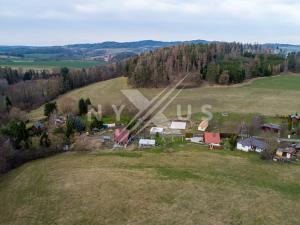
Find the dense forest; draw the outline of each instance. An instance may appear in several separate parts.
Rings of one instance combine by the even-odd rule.
[[[156,87],[169,84],[174,82],[188,73],[192,74],[188,80],[195,84],[199,84],[205,81],[212,83],[226,84],[239,83],[246,79],[261,76],[269,76],[283,72],[285,68],[286,61],[285,56],[272,54],[260,45],[245,45],[237,43],[216,43],[212,44],[195,44],[174,46],[161,49],[128,59],[124,63],[124,69],[131,85],[138,87]]]

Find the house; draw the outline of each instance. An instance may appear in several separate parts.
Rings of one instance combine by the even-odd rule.
[[[264,131],[271,131],[275,133],[279,133],[281,129],[280,125],[272,124],[265,124],[261,126],[261,129]]]
[[[125,128],[121,129],[123,128],[118,128],[117,130],[116,128],[114,135],[114,139],[117,144],[124,144],[124,145],[128,143],[129,133],[129,131]]]
[[[290,117],[294,123],[297,123],[298,122],[300,118],[297,113],[295,113],[290,116]]]
[[[207,120],[203,120],[199,125],[198,127],[198,131],[202,131],[205,132],[209,125],[209,122]]]
[[[264,142],[257,139],[253,137],[251,137],[246,139],[238,141],[237,144],[237,149],[246,152],[253,151],[260,152],[258,153],[265,151],[267,148],[267,144]]]
[[[205,132],[204,135],[204,143],[209,144],[214,144],[219,145],[221,141],[220,134],[221,133],[213,133]]]
[[[213,150],[214,149],[222,149],[224,148],[220,145],[221,141],[220,133],[213,133],[205,132],[204,135],[204,143],[209,145],[209,149]]]
[[[276,152],[276,156],[280,158],[290,159],[294,156],[295,156],[297,151],[296,150],[295,148],[289,147],[287,148],[278,148]]]
[[[139,142],[139,148],[151,147],[155,147],[156,141],[151,139],[140,139]]]
[[[295,149],[298,151],[300,151],[300,143],[295,145]]]
[[[187,125],[187,123],[185,122],[176,121],[172,121],[171,124],[170,129],[179,130],[185,130]]]
[[[150,135],[154,135],[158,134],[162,135],[164,131],[164,128],[156,127],[152,127],[150,130]]]

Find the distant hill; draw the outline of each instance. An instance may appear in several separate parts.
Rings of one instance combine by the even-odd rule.
[[[62,46],[43,46],[39,47],[35,46],[0,46],[0,54],[3,57],[12,57],[40,59],[85,59],[89,60],[98,59],[104,59],[109,60],[115,57],[117,59],[122,59],[126,56],[131,56],[159,48],[178,45],[180,44],[187,43],[188,44],[193,43],[197,44],[202,43],[209,43],[209,41],[202,40],[184,41],[166,42],[150,40],[142,40],[144,41],[128,42],[108,42],[88,44],[77,44]]]
[[[183,44],[198,44],[219,43],[216,41],[199,40],[183,41],[176,41],[168,42],[152,40],[141,40],[143,41],[125,42],[115,42],[111,41],[99,43],[76,44],[61,46],[39,46],[41,47],[33,46],[0,46],[0,58],[18,58],[62,60],[74,60],[78,59],[91,60],[95,60],[102,59],[106,61],[117,60],[122,60],[129,57],[160,48],[180,45]],[[269,49],[275,53],[287,54],[287,53],[300,51],[300,45],[279,44],[273,43],[262,44],[262,48]]]

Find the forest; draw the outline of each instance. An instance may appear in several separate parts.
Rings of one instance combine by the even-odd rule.
[[[174,82],[188,73],[192,74],[188,80],[198,85],[204,82],[223,84],[231,84],[244,82],[242,80],[263,76],[269,76],[283,72],[285,69],[286,61],[285,56],[272,54],[268,50],[264,49],[259,45],[246,45],[238,43],[215,43],[213,44],[200,44],[182,45],[171,47],[161,49],[128,59],[124,62],[126,75],[128,76],[130,84],[137,87],[157,87],[167,85]]]

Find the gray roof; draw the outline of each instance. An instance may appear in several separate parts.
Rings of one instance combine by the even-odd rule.
[[[240,144],[244,146],[252,146],[257,147],[255,148],[266,149],[267,148],[267,144],[264,142],[257,139],[253,137],[252,137],[245,139],[238,142]]]
[[[295,146],[296,149],[300,149],[300,143]]]
[[[266,128],[280,130],[281,128],[281,126],[276,124],[266,124],[262,125],[262,128]]]

